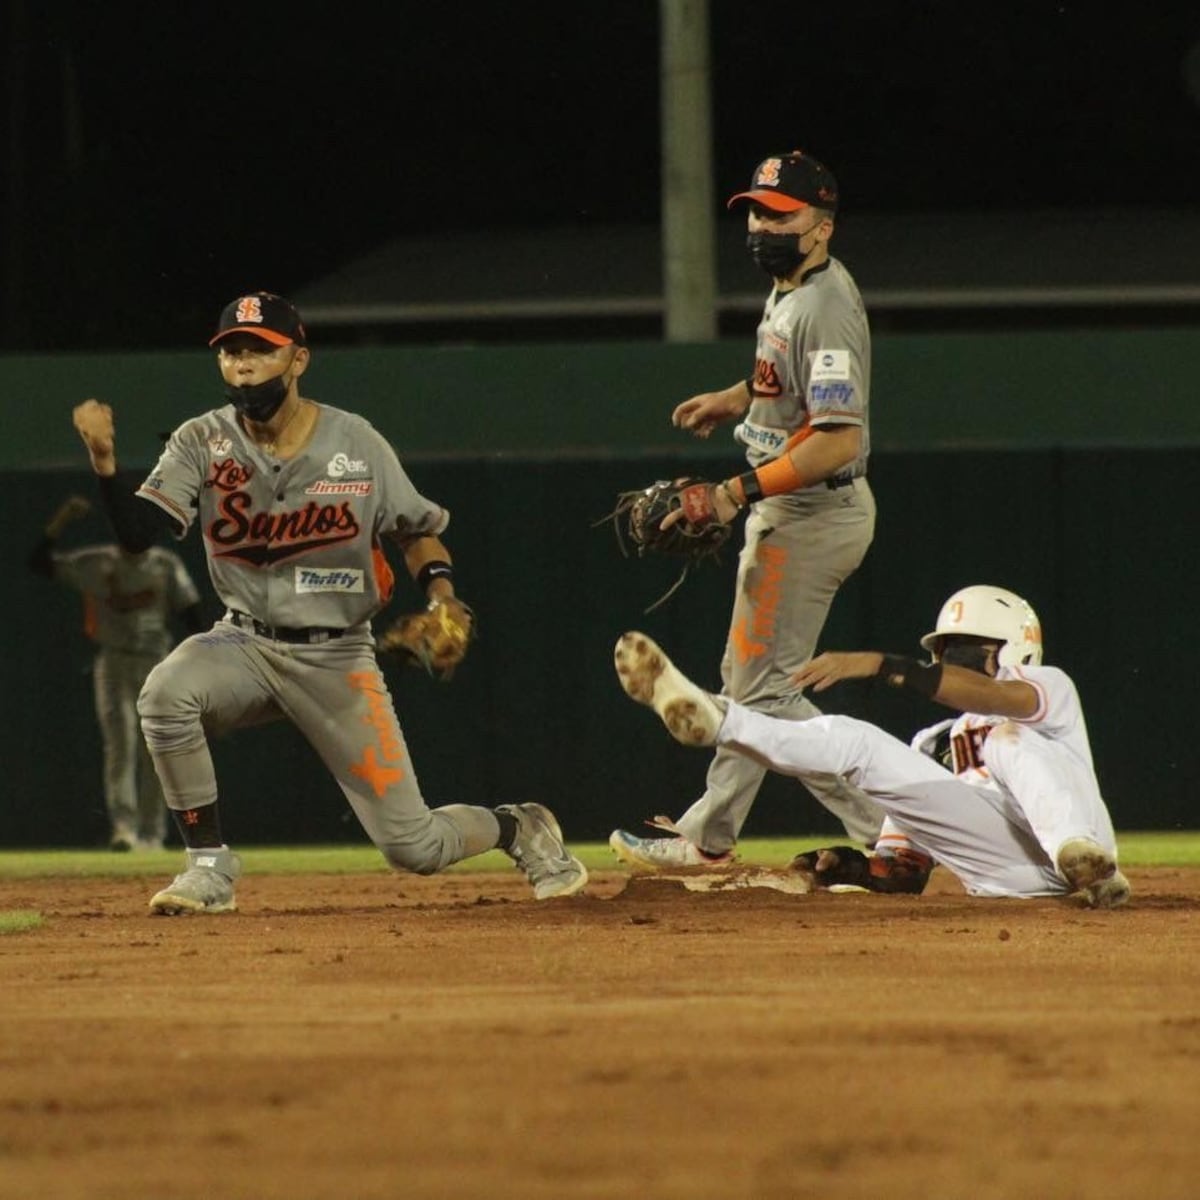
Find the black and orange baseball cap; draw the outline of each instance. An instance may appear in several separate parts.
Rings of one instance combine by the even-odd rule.
[[[838,204],[838,185],[832,172],[815,158],[798,150],[766,158],[756,167],[749,190],[734,195],[726,204],[731,208],[738,200],[748,200],[778,212],[792,212],[810,206],[836,211]]]
[[[307,335],[298,312],[290,302],[274,293],[259,291],[238,297],[225,306],[219,319],[217,332],[208,344],[213,347],[222,339],[234,333],[250,333],[277,346],[295,345],[306,346]]]

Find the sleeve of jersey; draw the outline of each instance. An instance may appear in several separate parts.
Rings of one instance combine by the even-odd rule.
[[[1046,666],[1021,666],[1011,668],[1012,677],[1030,684],[1038,694],[1038,707],[1030,717],[1016,718],[1018,723],[1028,725],[1050,736],[1060,736],[1076,726],[1081,716],[1081,708],[1076,689],[1070,677],[1059,668]]]
[[[394,532],[402,538],[440,535],[448,526],[450,518],[448,511],[420,494],[401,465],[395,451],[382,436],[378,435],[376,479],[378,488],[377,529],[380,534]]]
[[[194,420],[186,423],[172,434],[154,468],[137,490],[137,495],[155,505],[171,517],[176,526],[174,533],[180,539],[185,536],[195,517],[199,492],[208,465],[202,454],[205,440],[198,422]]]
[[[860,327],[838,306],[814,315],[805,337],[808,366],[806,400],[810,425],[840,424],[863,425],[866,396]]]

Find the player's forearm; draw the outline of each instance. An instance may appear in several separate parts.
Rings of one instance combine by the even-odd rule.
[[[943,663],[939,685],[933,697],[937,702],[960,711],[1018,718],[1028,718],[1038,710],[1038,695],[1032,685],[1018,680],[1000,681],[967,668]]]
[[[962,712],[980,713],[1012,718],[1029,718],[1038,710],[1039,697],[1033,686],[1020,680],[1001,681],[967,668],[943,663],[926,663],[902,656],[883,655],[877,674],[893,687],[905,687],[939,703]]]
[[[841,425],[827,428],[807,429],[793,441],[777,459],[727,481],[725,487],[739,506],[773,495],[785,494],[805,488],[828,479],[857,458],[861,448],[862,431],[860,426]]]
[[[123,548],[132,553],[139,553],[148,548],[166,534],[173,531],[173,522],[166,512],[154,504],[138,496],[132,484],[115,474],[100,477],[100,492],[103,505],[117,539]]]

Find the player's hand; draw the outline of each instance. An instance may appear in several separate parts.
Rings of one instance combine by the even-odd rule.
[[[91,503],[85,498],[78,495],[70,495],[57,509],[45,527],[45,532],[48,537],[57,539],[68,524],[85,516],[91,510]]]
[[[112,410],[110,406],[93,399],[89,399],[73,408],[73,422],[90,455],[94,471],[101,476],[115,474],[115,434]]]
[[[721,422],[742,415],[749,401],[744,383],[739,383],[733,387],[720,392],[698,394],[686,400],[676,407],[672,414],[672,425],[692,432],[696,437],[707,438]]]
[[[680,492],[680,505],[672,509],[659,524],[659,529],[665,532],[681,521],[687,521],[700,530],[713,524],[728,525],[736,516],[739,510],[722,485],[698,481],[690,484]],[[686,479],[676,480],[677,484],[688,484]]]
[[[65,522],[77,520],[87,515],[91,508],[91,502],[81,495],[71,495],[63,502],[56,515]]]
[[[860,652],[825,652],[812,659],[793,676],[793,681],[802,689],[810,688],[814,691],[822,692],[837,682],[848,679],[875,677],[882,665],[883,655],[877,651]]]

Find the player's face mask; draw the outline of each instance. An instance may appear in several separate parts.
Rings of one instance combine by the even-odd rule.
[[[939,658],[942,663],[961,667],[988,675],[995,675],[996,656],[999,648],[995,642],[966,636],[947,636],[941,648]]]
[[[804,257],[799,248],[799,236],[795,234],[780,234],[759,231],[748,235],[746,243],[748,251],[756,265],[773,278],[790,278],[801,265]]]
[[[759,231],[748,234],[747,247],[753,260],[762,270],[775,279],[790,279],[816,247],[815,241],[806,253],[801,247],[801,241],[822,223],[819,219],[800,233],[775,233]]]
[[[255,422],[262,423],[270,420],[280,408],[287,395],[288,385],[284,380],[283,375],[279,375],[261,383],[253,385],[225,385],[225,397],[242,415]]]

